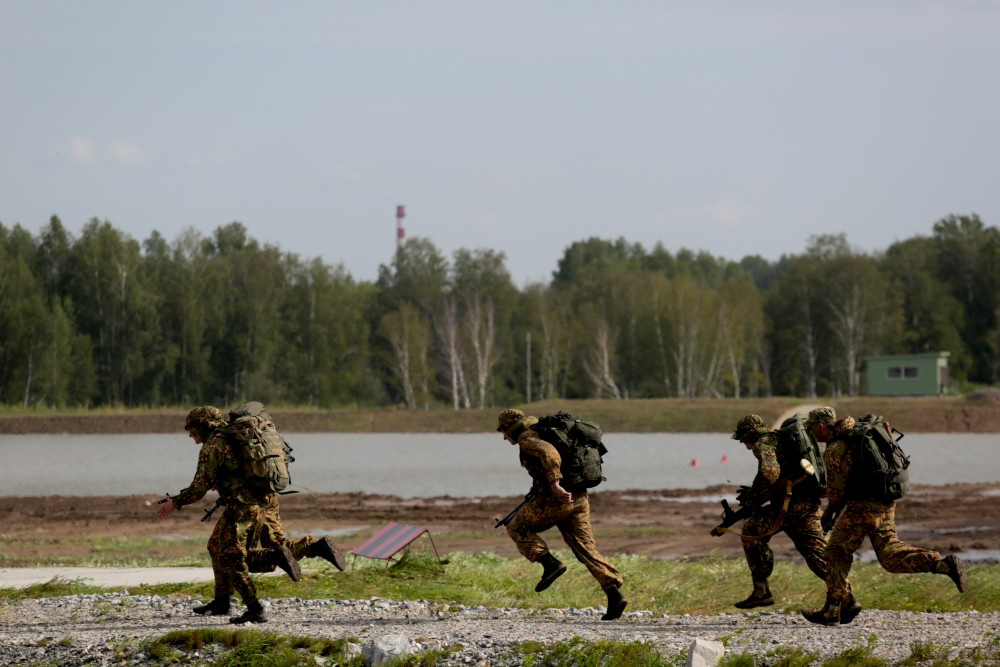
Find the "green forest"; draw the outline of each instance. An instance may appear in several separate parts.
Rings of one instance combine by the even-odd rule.
[[[0,227],[0,405],[19,408],[159,407],[211,403],[226,406],[250,397],[270,404],[317,407],[483,408],[541,400],[578,398],[827,397],[856,396],[864,392],[863,372],[866,356],[948,350],[952,392],[996,384],[1000,370],[1000,233],[973,215],[951,216],[934,223],[929,235],[902,240],[879,252],[857,250],[841,235],[812,236],[802,253],[770,261],[756,255],[734,261],[684,249],[646,248],[621,238],[569,241],[547,284],[514,285],[502,253],[487,249],[460,249],[447,258],[428,238],[409,238],[374,282],[355,280],[341,265],[296,255],[252,239],[239,221],[218,227],[209,235],[189,228],[172,242],[155,232],[140,242],[95,217],[75,236],[54,216],[35,236],[19,225]]]

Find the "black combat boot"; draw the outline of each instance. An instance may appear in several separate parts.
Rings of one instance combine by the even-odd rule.
[[[557,578],[566,572],[567,567],[549,552],[548,552],[540,558],[538,562],[542,564],[544,569],[542,576],[535,588],[535,592],[541,592],[548,588]]]
[[[194,607],[193,609],[194,613],[202,615],[228,615],[230,611],[230,599],[227,595],[226,597],[216,597],[206,604]]]
[[[964,593],[967,589],[967,575],[962,562],[957,555],[952,554],[943,559],[939,564],[939,568],[943,567],[947,569],[943,573],[948,575],[954,582],[959,592]],[[942,570],[938,569],[939,573]]]
[[[823,625],[831,626],[840,624],[840,603],[827,597],[824,607],[822,609],[802,610],[802,615],[810,622]]]
[[[840,612],[840,624],[848,624],[852,622],[862,610],[863,608],[852,593],[849,593],[847,598],[841,603]]]
[[[230,623],[234,624],[253,623],[262,623],[267,621],[262,604],[259,601],[248,604],[245,612],[239,616],[230,618]]]
[[[627,601],[622,594],[618,586],[610,586],[604,590],[607,596],[607,608],[606,612],[600,619],[605,621],[619,619],[627,605]]]
[[[268,554],[268,563],[284,570],[292,580],[296,582],[301,581],[301,569],[299,563],[295,559],[286,545],[279,548],[270,550]]]
[[[734,606],[741,609],[748,609],[765,606],[769,606],[774,604],[774,600],[766,580],[762,582],[756,581],[753,582],[753,592],[744,600],[734,603]]]
[[[346,566],[345,560],[341,552],[336,547],[332,539],[328,535],[311,544],[309,548],[309,556],[322,558],[330,562],[340,571],[344,571]]]

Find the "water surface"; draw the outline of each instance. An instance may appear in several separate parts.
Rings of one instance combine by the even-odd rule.
[[[293,449],[292,480],[296,487],[320,492],[358,492],[397,495],[404,497],[515,495],[525,493],[531,485],[526,472],[519,467],[516,448],[504,442],[498,434],[285,434]],[[183,433],[124,435],[0,435],[0,495],[15,496],[69,495],[78,496],[176,493],[190,482],[197,463],[198,446]],[[606,434],[605,490],[699,489],[719,484],[747,484],[755,474],[756,461],[744,447],[725,434],[611,434]],[[901,443],[912,458],[911,482],[938,485],[965,482],[1000,482],[1000,442],[994,434],[908,434]]]

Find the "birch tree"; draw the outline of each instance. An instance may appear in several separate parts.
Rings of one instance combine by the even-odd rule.
[[[716,328],[725,364],[729,374],[733,397],[741,398],[744,374],[750,370],[754,359],[759,357],[763,342],[763,316],[760,295],[746,273],[740,271],[731,274],[721,288],[717,302]]]
[[[379,326],[379,332],[388,342],[394,354],[393,373],[397,388],[406,406],[410,409],[415,409],[421,405],[426,409],[429,408],[430,394],[430,370],[428,362],[432,336],[426,320],[417,308],[411,304],[403,303],[398,309],[382,316]]]
[[[475,405],[480,408],[488,407],[490,401],[494,370],[501,356],[501,347],[498,338],[498,324],[502,314],[507,315],[502,321],[509,322],[517,296],[504,262],[504,255],[491,250],[461,250],[454,253],[451,276],[451,292],[457,300],[464,325],[464,341],[461,348],[465,351],[471,376],[475,383]]]
[[[615,357],[615,336],[604,315],[597,312],[592,308],[588,308],[589,312],[583,314],[591,324],[584,332],[588,337],[583,363],[583,367],[594,388],[596,398],[603,398],[622,399],[623,395],[615,375],[614,361]]]
[[[843,235],[812,237],[808,253],[820,270],[816,275],[820,278],[819,286],[824,314],[823,324],[833,345],[831,351],[835,355],[831,360],[831,382],[835,388],[839,386],[838,373],[843,373],[846,381],[846,391],[851,397],[860,394],[862,366],[865,356],[882,352],[882,334],[890,330],[899,312],[890,295],[888,279],[879,269],[874,258],[850,250]]]
[[[468,384],[465,373],[465,356],[462,345],[463,340],[457,299],[454,295],[450,295],[441,302],[441,315],[437,320],[439,325],[436,330],[439,340],[439,348],[444,358],[444,365],[446,369],[450,398],[453,409],[466,408],[471,407]]]

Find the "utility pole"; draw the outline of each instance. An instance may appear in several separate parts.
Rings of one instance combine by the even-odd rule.
[[[526,402],[531,404],[532,398],[532,383],[531,360],[531,334],[529,330],[526,334]]]

